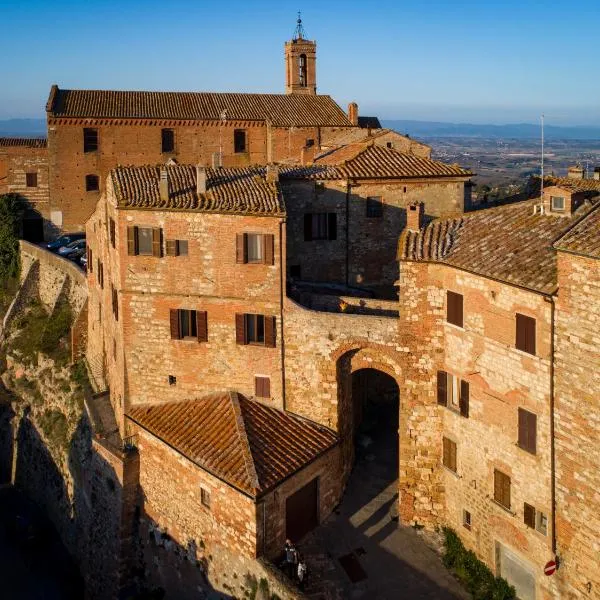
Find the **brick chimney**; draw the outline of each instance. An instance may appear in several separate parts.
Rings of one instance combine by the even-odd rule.
[[[196,165],[196,191],[198,195],[205,194],[207,190],[207,175],[206,168],[201,165]]]
[[[582,167],[578,165],[570,167],[568,169],[567,177],[573,179],[584,179],[585,177],[585,169]]]
[[[593,179],[596,180],[600,180],[600,167],[596,167],[594,168]]]
[[[162,202],[168,202],[169,198],[169,191],[168,172],[166,166],[161,166],[160,169],[159,192],[160,196]]]
[[[408,205],[406,209],[407,215],[407,222],[406,226],[408,230],[415,231],[419,231],[423,224],[424,209],[424,205],[422,202],[419,202]]]
[[[350,121],[354,126],[358,126],[358,104],[355,102],[351,102],[348,106],[348,116]]]
[[[221,152],[213,152],[212,155],[212,168],[214,169],[218,168],[222,166],[222,156]]]
[[[279,182],[279,167],[275,164],[268,164],[266,168],[266,182]]]

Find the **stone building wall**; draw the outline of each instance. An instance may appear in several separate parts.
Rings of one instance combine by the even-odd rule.
[[[37,148],[20,145],[16,146],[0,146],[0,194],[17,193],[28,201],[31,207],[37,210],[46,217],[48,216],[49,185],[48,162],[48,152],[46,147]],[[27,187],[26,173],[37,173],[37,187]]]
[[[600,375],[598,369],[600,358],[600,275],[598,260],[558,251],[558,278],[559,290],[556,305],[555,366],[556,476],[557,544],[561,565],[555,576],[559,581],[558,592],[563,599],[587,598],[600,599],[600,518],[599,511],[600,470],[598,464],[600,437]]]
[[[407,371],[400,397],[406,402],[415,402],[430,431],[422,431],[417,443],[428,450],[431,470],[427,489],[418,484],[414,488],[413,517],[450,525],[459,533],[465,544],[495,571],[497,544],[501,544],[519,556],[537,582],[539,598],[554,598],[554,581],[543,575],[543,565],[552,558],[551,437],[551,304],[541,295],[437,264],[402,263],[400,270],[400,325],[412,355],[412,366]],[[436,370],[443,370],[469,382],[469,417],[465,418],[448,408],[437,406]],[[515,312],[536,318],[536,357],[515,349]],[[537,453],[533,455],[518,447],[518,407],[537,414]],[[464,329],[446,322],[446,290],[464,294]],[[494,468],[511,477],[511,507],[508,511],[494,502]],[[546,535],[524,525],[524,501],[545,514],[548,520]],[[442,436],[457,443],[457,474],[442,466]],[[471,530],[463,526],[463,510],[471,513]],[[407,467],[406,480],[414,479],[411,467]],[[428,505],[430,514],[427,519],[423,512]],[[412,430],[404,440],[416,437]],[[407,448],[401,445],[401,458]],[[417,424],[424,429],[424,421]]]
[[[464,213],[465,181],[456,179],[444,180],[426,180],[366,181],[349,185],[347,181],[337,180],[320,182],[306,181],[283,181],[282,185],[287,211],[288,268],[299,267],[301,280],[345,284],[358,287],[391,288],[397,279],[396,241],[406,224],[406,206],[415,202],[424,202],[425,219],[443,215]],[[337,229],[335,240],[318,240],[304,241],[304,217],[305,213],[336,213]],[[383,204],[382,217],[367,217],[367,200],[370,196],[380,198]]]

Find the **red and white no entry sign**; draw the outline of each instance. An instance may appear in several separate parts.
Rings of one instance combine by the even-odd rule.
[[[549,576],[555,573],[557,566],[555,560],[550,560],[552,561],[547,562],[544,568],[544,571],[545,575]]]

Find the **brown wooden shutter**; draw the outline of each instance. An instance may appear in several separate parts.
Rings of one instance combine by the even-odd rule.
[[[457,445],[454,441],[450,441],[450,452],[451,464],[451,468],[455,473],[457,470]]]
[[[527,503],[524,503],[524,522],[527,526],[531,528],[535,528],[535,508]]]
[[[246,315],[242,314],[235,314],[236,332],[236,343],[242,345],[247,344],[246,335],[245,319]]]
[[[304,215],[304,241],[312,241],[313,237],[312,236],[312,213],[308,213]]]
[[[447,290],[447,321],[452,324],[463,327],[463,295]]]
[[[460,397],[459,399],[460,413],[463,417],[468,418],[469,416],[469,384],[467,381],[461,380],[460,385]]]
[[[518,410],[518,445],[522,448],[527,448],[527,411],[520,408]]]
[[[502,474],[499,470],[494,470],[494,497],[495,501],[502,503],[502,483],[501,478]]]
[[[328,231],[327,240],[337,240],[337,213],[328,213]]]
[[[516,348],[520,350],[525,351],[527,345],[524,315],[516,313]]]
[[[166,255],[169,256],[177,256],[177,240],[168,240],[170,239],[166,240]]]
[[[175,309],[170,309],[170,330],[172,339],[180,339],[181,335],[180,334],[180,329],[179,310]]]
[[[162,230],[159,228],[152,228],[152,239],[153,257],[162,257],[162,243],[161,245]]]
[[[198,342],[208,342],[207,317],[207,311],[196,311],[197,332],[197,336]]]
[[[127,226],[127,241],[128,255],[137,255],[137,227],[133,226]]]
[[[524,409],[520,408],[518,410],[518,445],[522,448],[534,454],[536,453],[537,421],[537,416]]]
[[[511,496],[510,492],[511,480],[507,475],[503,475],[503,503],[505,507],[510,508],[511,504]]]
[[[263,237],[263,243],[264,247],[263,250],[264,264],[270,265],[274,265],[274,236],[266,233]]]
[[[535,319],[526,316],[526,323],[525,327],[526,333],[526,351],[531,354],[536,355],[536,323]]]
[[[276,320],[274,316],[264,316],[264,331],[265,347],[276,347]]]
[[[247,234],[243,233],[244,234],[236,234],[236,262],[242,264],[247,263]]]
[[[529,449],[532,453],[536,454],[537,444],[537,417],[534,413],[529,413],[528,422],[528,435]]]
[[[437,371],[437,400],[438,404],[445,406],[447,405],[447,373],[444,371]]]
[[[255,396],[259,398],[270,398],[270,378],[266,377],[256,376],[255,379]]]

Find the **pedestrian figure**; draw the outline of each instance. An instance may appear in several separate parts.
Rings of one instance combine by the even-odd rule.
[[[307,576],[307,566],[304,560],[303,556],[300,555],[299,557],[297,569],[297,576],[299,584],[300,590],[304,590],[306,582]]]
[[[286,572],[289,578],[293,579],[296,573],[297,553],[291,541],[288,539],[285,544],[285,560]]]

